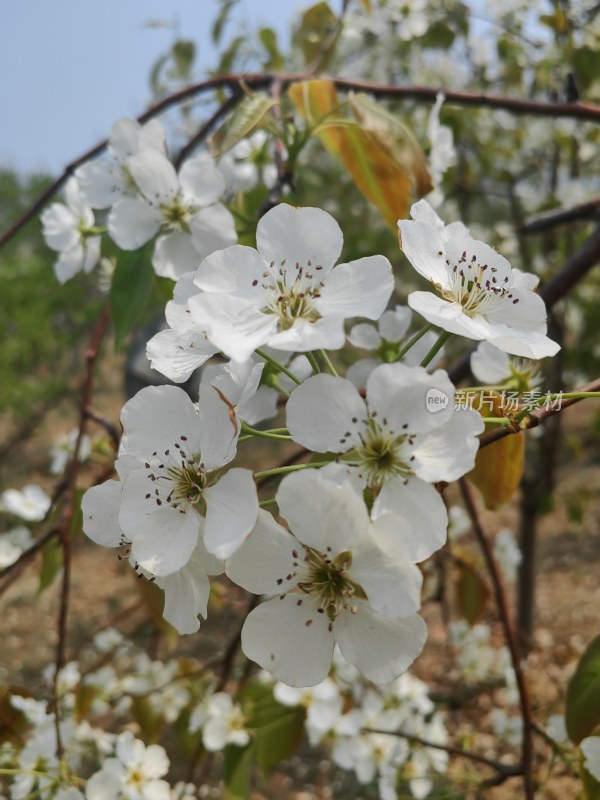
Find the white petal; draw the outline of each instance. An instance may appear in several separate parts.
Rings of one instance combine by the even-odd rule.
[[[376,350],[381,343],[381,338],[376,327],[367,323],[363,323],[354,326],[348,335],[348,341],[355,347],[370,350]]]
[[[322,275],[326,275],[336,262],[341,252],[343,244],[343,236],[338,224],[327,212],[317,208],[300,208],[285,204],[280,204],[266,213],[258,223],[256,237],[258,251],[267,262],[274,261],[279,265],[283,261],[291,265],[297,262],[303,265],[323,266]]]
[[[272,334],[268,340],[268,346],[285,351],[306,352],[319,349],[333,350],[342,348],[345,343],[344,320],[342,316],[328,315],[314,322],[303,319],[297,319],[289,329]]]
[[[325,286],[320,290],[321,297],[315,301],[315,308],[324,316],[336,314],[346,318],[360,316],[375,320],[379,318],[385,309],[394,288],[393,274],[390,262],[384,256],[371,256],[336,266],[326,279]]]
[[[43,234],[47,245],[52,249],[59,252],[70,248],[80,241],[79,225],[79,221],[73,212],[66,206],[60,203],[54,203],[40,215],[43,226]]]
[[[513,287],[518,288],[524,288],[534,292],[539,284],[540,280],[538,276],[532,273],[527,273],[523,272],[517,268],[512,268],[513,280]]]
[[[273,418],[277,415],[278,408],[277,407],[279,395],[277,391],[266,386],[260,386],[255,394],[238,405],[237,410],[238,416],[245,421],[248,425],[253,426],[262,421]]]
[[[94,208],[102,209],[112,206],[127,190],[121,168],[102,159],[98,159],[84,164],[76,170],[75,175],[79,182],[81,191],[87,202]]]
[[[366,602],[360,600],[355,602],[358,608],[357,614],[343,613],[335,623],[335,636],[344,657],[370,680],[378,684],[391,682],[406,670],[420,653],[425,642],[427,631],[425,623],[419,615],[413,615],[397,620],[391,620],[372,611]]]
[[[207,292],[216,292],[252,301],[258,306],[264,305],[265,299],[264,292],[260,285],[264,280],[262,275],[265,270],[265,264],[255,249],[240,245],[236,245],[213,253],[202,262],[196,273],[194,281],[195,286]]]
[[[202,209],[192,217],[189,223],[192,233],[192,242],[200,260],[217,250],[229,247],[235,244],[237,240],[237,235],[233,218],[230,212],[221,204],[216,204]]]
[[[317,613],[315,605],[301,595],[290,593],[264,603],[250,613],[243,626],[241,640],[243,653],[277,678],[290,686],[300,687],[317,685],[327,676],[331,664],[334,642],[333,634],[328,630],[329,621],[326,615]]]
[[[202,565],[197,563],[197,559],[192,557],[186,566],[173,574],[157,579],[157,583],[163,590],[165,596],[163,614],[164,619],[172,625],[181,634],[190,634],[196,632],[200,626],[198,615],[207,618],[207,609],[210,592],[210,583],[207,576],[202,569]]]
[[[420,607],[420,595],[422,583],[422,573],[416,565],[409,563],[408,559],[392,555],[381,550],[374,544],[370,544],[354,553],[350,573],[351,578],[363,588],[367,596],[368,603],[372,609],[391,619],[396,619],[416,612]]]
[[[526,330],[508,329],[503,333],[498,326],[495,326],[493,335],[489,337],[490,342],[509,353],[518,356],[537,360],[555,355],[561,349],[560,345],[543,334]]]
[[[235,467],[225,474],[216,485],[206,489],[203,494],[207,505],[204,543],[207,551],[219,558],[229,558],[242,544],[249,534],[255,524],[258,512],[258,499],[252,471]]]
[[[59,257],[54,265],[54,271],[58,281],[62,284],[71,279],[76,274],[81,271],[84,264],[85,253],[84,248],[81,242],[77,242],[74,246],[61,252]]]
[[[580,748],[585,757],[585,768],[596,780],[600,781],[600,737],[587,737],[581,741]]]
[[[510,377],[511,372],[510,365],[510,360],[507,354],[498,348],[486,341],[479,343],[477,349],[470,355],[470,364],[471,370],[476,379],[482,383],[492,385],[501,383]]]
[[[385,483],[373,504],[372,514],[377,523],[373,528],[373,536],[378,546],[391,553],[405,553],[411,561],[421,562],[445,544],[448,522],[446,507],[441,496],[431,484],[412,476],[406,483],[399,479]]]
[[[361,359],[348,368],[346,375],[347,380],[351,381],[354,386],[359,390],[364,388],[370,375],[375,368],[381,364],[381,361],[377,359]]]
[[[480,316],[472,318],[465,314],[460,304],[456,302],[449,302],[429,292],[417,291],[409,294],[407,303],[412,309],[423,316],[426,320],[447,331],[467,338],[479,340],[488,338],[493,328]]]
[[[381,337],[388,342],[400,342],[404,337],[407,332],[411,322],[412,316],[410,309],[406,306],[397,305],[393,311],[387,311],[382,314],[378,324]]]
[[[294,441],[316,452],[347,452],[359,439],[359,435],[365,427],[366,410],[364,402],[357,390],[350,381],[325,374],[309,377],[292,394],[286,406],[287,427]]]
[[[178,231],[173,231],[158,238],[155,245],[152,262],[155,271],[157,275],[177,280],[184,274],[195,270],[199,266],[200,258],[194,247],[190,234]]]
[[[164,749],[160,745],[152,744],[145,748],[140,764],[141,771],[146,779],[152,779],[159,778],[168,772],[170,762]]]
[[[422,220],[411,221],[404,220],[398,222],[400,237],[400,245],[406,257],[419,274],[437,284],[444,287],[448,284],[448,273],[445,254],[445,246],[440,233],[434,226]]]
[[[138,143],[140,131],[140,125],[137,120],[130,118],[122,118],[114,123],[112,127],[109,139],[109,150],[118,159],[123,160],[135,154],[138,149]]]
[[[95,486],[86,491],[83,497],[81,506],[84,531],[89,538],[96,543],[108,547],[117,547],[122,543],[123,533],[118,523],[118,516],[120,508],[122,488],[124,484],[116,480],[109,480],[99,486]]]
[[[239,421],[234,412],[223,396],[209,384],[201,384],[199,394],[199,415],[201,423],[200,436],[200,450],[205,467],[210,471],[221,467],[230,462],[235,457],[240,428]]]
[[[292,575],[294,562],[304,558],[304,550],[295,538],[273,519],[272,515],[261,509],[258,513],[257,521],[249,537],[227,562],[226,573],[233,582],[252,593],[272,595],[292,590],[298,580]]]
[[[208,153],[203,153],[185,161],[179,173],[180,182],[186,201],[201,206],[207,206],[217,201],[224,193],[226,186],[225,179]]]
[[[169,329],[160,332],[150,339],[147,344],[146,353],[152,368],[158,371],[177,384],[186,381],[196,369],[201,366],[218,351],[207,339],[205,335],[193,331],[183,332]]]
[[[185,442],[187,451],[193,453],[197,451],[200,438],[200,424],[196,408],[185,392],[180,388],[171,386],[145,387],[124,405],[121,414],[121,420],[124,432],[122,441],[126,452],[146,462],[156,450],[160,459],[167,450],[172,450],[175,443]]]
[[[287,521],[293,533],[301,542],[322,552],[326,552],[326,548],[330,547],[334,554],[353,549],[365,542],[368,536],[369,517],[362,496],[356,492],[350,482],[339,483],[316,470],[304,470],[286,476],[281,482],[276,495],[280,513]]]
[[[437,370],[431,375],[424,368],[398,364],[381,364],[370,375],[366,385],[367,403],[370,413],[376,413],[375,421],[384,429],[388,429],[397,435],[428,431],[445,423],[452,416],[455,390],[445,371]],[[441,402],[433,407],[430,400],[434,396],[440,398]]]
[[[141,192],[149,202],[157,207],[170,201],[178,191],[178,180],[174,167],[166,157],[159,152],[151,149],[146,149],[127,159],[127,166]]]
[[[492,325],[499,324],[520,329],[522,331],[534,331],[542,334],[546,334],[546,309],[544,301],[539,295],[524,288],[515,288],[510,291],[510,297],[505,297],[502,303],[484,316]]]
[[[219,292],[204,292],[189,299],[189,307],[195,324],[207,331],[208,336],[215,346],[232,359],[238,361],[247,361],[256,349],[267,343],[276,329],[277,321],[275,315],[262,313],[252,302],[233,296],[225,297]]]
[[[451,420],[441,427],[417,438],[413,452],[415,459],[412,463],[415,474],[423,480],[431,482],[444,481],[450,482],[457,479],[471,470],[474,466],[475,459],[479,446],[477,436],[483,432],[484,428],[483,420],[477,412],[471,409],[454,410]]]
[[[152,574],[163,576],[175,572],[183,567],[189,560],[198,542],[201,520],[196,511],[190,510],[182,514],[176,509],[166,506],[152,508],[152,499],[144,499],[153,485],[146,477],[146,470],[137,470],[130,474],[124,484],[121,509],[119,515],[119,524],[132,543],[131,550],[131,558]]]
[[[153,237],[159,230],[162,220],[160,212],[150,206],[142,200],[137,198],[123,198],[116,203],[111,210],[108,220],[108,227],[109,235],[119,247],[125,250],[136,250]]]

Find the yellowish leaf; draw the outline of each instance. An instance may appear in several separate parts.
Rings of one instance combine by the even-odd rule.
[[[493,510],[509,500],[519,485],[522,476],[524,464],[524,440],[522,434],[518,433],[506,437],[479,450],[476,459],[474,469],[469,473],[468,477],[477,487],[481,491],[486,507]],[[480,412],[484,418],[488,416],[502,416],[501,400],[499,396],[494,396],[493,403],[487,404],[487,410]],[[486,425],[486,429],[497,427],[494,425]]]
[[[397,220],[406,217],[409,208],[416,196],[421,196],[431,190],[432,186],[425,164],[425,158],[416,141],[403,125],[384,109],[364,96],[355,96],[349,100],[354,118],[342,115],[340,103],[334,84],[327,80],[313,80],[293,84],[289,90],[289,95],[296,108],[307,120],[330,153],[345,166],[360,192],[379,209],[387,223],[395,230]]]
[[[241,140],[250,134],[260,125],[268,111],[276,105],[276,101],[263,92],[257,92],[245,97],[238,105],[235,111],[215,133],[211,139],[211,143],[214,155],[220,155],[233,147]]]

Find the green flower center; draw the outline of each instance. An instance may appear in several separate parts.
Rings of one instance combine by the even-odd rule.
[[[305,578],[298,585],[300,590],[316,599],[319,605],[318,611],[327,615],[331,622],[335,621],[342,611],[349,609],[352,613],[356,613],[356,608],[352,602],[354,598],[366,599],[366,595],[361,586],[350,579],[348,573],[352,563],[352,554],[347,551],[341,553],[334,558],[307,546],[306,554],[307,569]]]

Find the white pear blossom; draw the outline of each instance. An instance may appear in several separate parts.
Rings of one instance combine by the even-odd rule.
[[[440,185],[443,177],[448,168],[456,163],[456,152],[454,147],[452,130],[447,126],[441,124],[439,118],[441,107],[445,99],[443,93],[438,93],[435,104],[432,109],[428,120],[427,133],[430,144],[430,150],[428,160],[428,165],[434,189],[427,195],[427,199],[431,206],[436,207],[440,205],[443,200],[443,196],[440,190]]]
[[[504,709],[496,708],[491,711],[492,728],[495,735],[503,739],[509,744],[516,747],[521,744],[523,733],[523,719],[519,716],[509,716]]]
[[[54,265],[55,274],[60,283],[64,283],[82,270],[88,274],[98,262],[100,258],[101,237],[96,231],[94,214],[91,207],[87,204],[82,196],[76,178],[70,178],[65,185],[65,196],[66,204],[54,203],[41,214],[44,240],[49,247],[60,254]]]
[[[43,520],[50,508],[51,504],[51,499],[42,488],[34,484],[25,485],[22,490],[10,489],[5,490],[0,497],[0,509],[4,511],[15,515],[27,521],[38,521]]]
[[[63,473],[74,451],[75,444],[77,440],[79,432],[76,428],[67,433],[61,434],[55,441],[51,449],[51,460],[50,470],[51,474],[58,475]],[[88,435],[84,434],[81,439],[79,451],[79,462],[82,463],[88,458],[91,452],[91,441]]]
[[[202,536],[207,551],[220,558],[228,557],[247,536],[255,522],[258,505],[255,487],[250,470],[235,468],[223,473],[223,469],[235,456],[240,425],[227,404],[212,387],[201,387],[198,407],[193,403],[182,389],[170,386],[146,387],[124,406],[121,418],[124,431],[122,445],[124,452],[138,462],[124,479],[117,524],[131,545],[131,556],[144,571],[162,578],[178,571],[188,563]],[[102,501],[98,498],[84,509],[84,529],[92,539],[97,525],[93,517],[102,511]],[[109,491],[118,492],[113,486]]]
[[[429,292],[417,291],[409,294],[408,305],[430,322],[448,331],[471,339],[486,340],[508,353],[534,359],[555,354],[561,347],[546,336],[546,311],[544,301],[529,288],[529,278],[514,273],[508,261],[484,243],[471,238],[461,224],[445,226],[426,201],[422,200],[411,207],[412,220],[398,220],[401,245],[405,255],[419,274],[431,281],[441,297]]]
[[[418,543],[416,560],[422,560],[443,545],[446,537],[447,513],[442,499],[432,484],[438,481],[452,481],[472,469],[478,446],[477,435],[483,431],[482,418],[472,409],[454,410],[454,388],[445,371],[439,370],[430,375],[425,369],[398,364],[381,364],[368,377],[365,400],[349,380],[324,374],[310,377],[293,392],[287,404],[287,428],[295,441],[316,452],[331,452],[341,454],[343,467],[360,485],[372,488],[376,495],[372,511],[374,518],[388,511],[400,515],[405,521],[410,540]],[[391,536],[386,547],[405,546],[398,534]],[[432,397],[445,401],[432,412],[427,399]]]
[[[335,726],[342,713],[344,702],[338,687],[334,681],[326,677],[325,680],[315,686],[301,689],[289,686],[280,682],[276,683],[273,690],[274,698],[282,704],[288,706],[303,706],[306,710],[305,729],[311,746],[316,746]]]
[[[357,361],[347,369],[346,377],[358,388],[364,388],[369,375],[379,363],[388,363],[396,361],[410,326],[412,314],[408,307],[397,305],[394,310],[385,311],[380,318],[376,327],[367,323],[361,323],[353,327],[348,336],[349,342],[356,347],[374,352],[374,357]],[[432,331],[428,331],[402,356],[402,363],[412,366],[418,366],[438,339],[437,335]],[[442,347],[428,365],[428,369],[434,369],[444,356]]]
[[[259,130],[239,142],[219,159],[218,166],[226,179],[228,191],[233,194],[253,190],[261,181],[267,189],[272,189],[277,180],[277,171],[271,154],[266,153],[267,134],[264,130]]]
[[[205,749],[210,752],[216,752],[224,749],[227,745],[244,746],[250,741],[250,734],[245,725],[246,720],[240,706],[234,702],[230,694],[223,692],[218,692],[208,696],[192,713],[190,720],[190,730],[194,732],[202,728],[202,739]]]
[[[209,339],[225,354],[237,361],[247,361],[255,349],[267,345],[285,351],[305,352],[321,348],[338,349],[345,345],[344,319],[358,316],[376,320],[384,310],[393,289],[391,265],[384,256],[373,256],[334,266],[341,252],[343,239],[339,226],[329,214],[317,208],[300,208],[280,203],[262,217],[257,228],[257,249],[237,245],[212,254],[198,268],[194,282],[203,291],[188,300],[188,306],[197,325],[208,332]]]
[[[502,350],[486,341],[481,341],[470,357],[470,364],[471,370],[476,379],[488,385],[504,385],[507,389],[524,392],[534,389],[540,385],[540,379],[537,362],[532,360],[512,357]]]
[[[92,208],[104,209],[111,206],[122,197],[135,196],[138,190],[127,166],[127,159],[148,148],[166,156],[166,136],[164,128],[160,121],[154,119],[143,125],[131,118],[122,118],[113,125],[108,143],[109,158],[104,157],[87,162],[76,170],[75,175],[79,183],[82,194]]]
[[[21,554],[26,550],[31,547],[34,541],[28,528],[24,526],[18,526],[0,534],[0,571],[17,561]]]
[[[125,800],[170,800],[170,788],[168,783],[162,779],[169,769],[169,760],[162,746],[154,744],[147,747],[128,730],[117,737],[115,757],[106,759],[100,771],[91,776],[87,783],[86,790],[86,800],[114,800],[118,798]]]
[[[348,482],[340,483],[311,470],[288,475],[281,482],[276,497],[280,513],[290,524],[291,535],[266,512],[261,511],[253,533],[229,561],[227,573],[234,582],[252,592],[276,596],[251,611],[243,625],[241,641],[244,653],[279,680],[294,687],[313,686],[324,680],[330,669],[334,645],[337,641],[344,657],[368,678],[376,682],[388,682],[404,671],[421,651],[425,637],[425,626],[418,614],[421,573],[414,564],[414,554],[407,548],[403,556],[384,553],[377,545],[378,536],[385,536],[390,514],[371,523],[362,498]]]
[[[504,528],[497,533],[494,542],[494,554],[506,581],[513,582],[517,576],[517,572],[522,560],[522,555],[518,545],[512,532],[508,529]]]
[[[228,210],[218,202],[225,188],[225,181],[208,153],[202,153],[183,163],[178,175],[168,159],[157,150],[145,149],[127,159],[126,166],[140,193],[134,197],[125,197],[117,201],[110,212],[108,223],[109,233],[120,248],[134,251],[158,234],[153,257],[153,266],[158,275],[175,279],[196,268],[199,262],[210,253],[233,244],[237,239],[233,218]]]

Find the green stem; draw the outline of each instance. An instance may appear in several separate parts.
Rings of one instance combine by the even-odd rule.
[[[528,404],[519,414],[515,415],[514,420],[518,423],[522,421],[529,413],[545,403],[552,402],[556,400],[563,401],[561,400],[577,399],[600,398],[600,392],[559,392],[544,395],[533,402]]]
[[[241,431],[246,436],[240,437],[240,441],[248,439],[245,437],[259,437],[267,439],[281,440],[286,441],[291,441],[292,437],[287,433],[287,428],[282,428],[263,431],[263,430],[253,428],[247,425],[245,422],[241,421]],[[279,431],[286,431],[286,433],[284,434],[279,433]]]
[[[300,385],[301,380],[283,365],[263,350],[264,349],[256,348],[255,353],[280,372],[284,374],[292,380],[295,384]]]
[[[401,360],[404,356],[427,332],[433,328],[433,324],[428,323],[411,337],[407,343],[401,348],[396,357],[395,361]]]
[[[339,377],[339,375],[325,350],[321,349],[319,352],[321,357],[323,360],[326,366],[333,376]]]
[[[511,420],[505,417],[497,418],[499,417],[485,417],[483,419],[485,423],[493,423],[501,425],[507,425],[511,424]]]
[[[315,468],[321,468],[332,462],[328,461],[321,462],[311,462],[302,464],[292,465],[265,470],[254,473],[254,479],[261,479],[279,475],[283,475],[289,473],[305,469]]]
[[[314,374],[319,374],[321,371],[318,364],[317,360],[312,352],[306,352],[305,355],[310,365],[313,370]]]
[[[449,332],[444,330],[440,332],[437,340],[422,361],[420,365],[422,367],[427,367],[452,334]]]
[[[259,505],[261,508],[265,508],[277,505],[277,500],[274,498],[266,500],[260,502]]]

